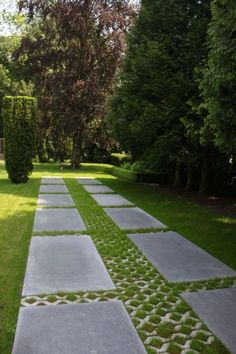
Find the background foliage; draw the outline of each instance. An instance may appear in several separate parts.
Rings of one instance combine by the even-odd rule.
[[[203,193],[222,191],[232,186],[235,173],[236,134],[235,128],[236,120],[235,97],[235,76],[236,54],[234,37],[236,14],[236,6],[234,1],[164,0],[144,1],[138,17],[128,37],[128,48],[111,97],[108,102],[109,107],[107,117],[114,135],[125,149],[131,152],[134,161],[142,161],[146,167],[166,174],[170,183]]]

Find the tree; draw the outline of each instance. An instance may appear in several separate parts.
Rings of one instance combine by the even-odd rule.
[[[200,86],[201,87],[204,101],[204,107],[207,111],[205,122],[202,133],[203,141],[207,130],[211,134],[215,145],[220,151],[229,155],[236,155],[236,48],[235,26],[236,20],[236,5],[234,0],[214,0],[211,7],[212,11],[212,21],[209,27],[209,53],[208,60]]]
[[[29,22],[34,23],[34,32],[32,36],[28,35],[23,39],[20,47],[16,53],[17,58],[26,56],[25,64],[31,68],[30,74],[36,76],[36,86],[39,97],[39,103],[42,119],[42,126],[47,127],[54,126],[57,131],[61,131],[63,135],[73,138],[73,148],[71,160],[72,167],[76,168],[80,166],[81,151],[84,134],[90,121],[96,118],[100,119],[104,115],[106,96],[110,89],[115,71],[120,62],[121,56],[124,50],[125,40],[124,36],[130,25],[134,11],[128,0],[98,0],[94,1],[74,0],[43,1],[39,0],[21,0],[19,3],[20,9],[24,11]]]
[[[202,67],[207,51],[206,43],[207,35],[207,26],[210,20],[210,1],[176,1],[157,0],[159,1],[143,1],[143,5],[138,18],[129,37],[128,48],[122,69],[118,78],[114,93],[110,100],[108,118],[112,125],[114,134],[127,150],[131,150],[134,160],[140,159],[146,162],[147,167],[164,171],[173,179],[173,170],[175,186],[185,183],[186,177],[182,179],[182,173],[189,165],[188,184],[192,188],[191,180],[193,173],[191,167],[201,155],[199,140],[195,141],[186,130],[186,126],[198,119],[190,103],[196,101],[199,95],[198,84],[196,80],[196,67]]]
[[[219,191],[221,192],[232,184],[233,178],[235,172],[236,128],[235,83],[235,48],[234,27],[236,13],[234,2],[226,1],[213,1],[211,4],[212,19],[209,26],[208,33],[208,43],[207,50],[203,64],[197,67],[196,75],[200,90],[200,94],[195,99],[190,102],[194,116],[184,122],[189,137],[193,144],[195,151],[199,151],[201,155],[201,178],[199,190],[201,194],[205,194],[211,191]]]
[[[19,63],[15,63],[12,57],[14,51],[18,46],[20,42],[21,38],[19,35],[10,35],[6,36],[0,36],[0,137],[3,137],[3,126],[2,107],[3,97],[9,95],[27,95],[27,96],[32,94],[33,87],[31,82],[26,82]]]
[[[36,135],[36,99],[31,97],[25,97],[21,96],[17,97],[10,96],[6,96],[3,100],[4,133],[5,137],[5,159],[7,172],[10,180],[14,183],[26,183],[30,174],[33,169],[32,159],[35,155]]]

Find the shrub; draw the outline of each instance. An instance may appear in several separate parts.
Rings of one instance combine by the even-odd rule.
[[[131,170],[136,172],[140,172],[145,170],[145,166],[144,162],[140,161],[137,161],[133,163],[131,167]]]
[[[31,97],[17,96],[18,97],[6,96],[3,100],[3,113],[4,125],[5,147],[5,159],[7,172],[10,180],[14,183],[26,183],[29,175],[33,169],[32,159],[35,155],[36,141],[36,99]]]
[[[131,162],[124,162],[121,166],[121,168],[128,170],[131,170],[131,166],[132,166]]]
[[[131,181],[136,181],[137,179],[136,173],[132,171],[127,170],[122,168],[117,167],[113,167],[111,171],[111,175],[112,174],[116,176],[124,178]]]
[[[112,153],[111,156],[111,163],[112,165],[120,167],[123,163],[128,162],[132,161],[131,160],[131,156],[129,154],[123,153]]]

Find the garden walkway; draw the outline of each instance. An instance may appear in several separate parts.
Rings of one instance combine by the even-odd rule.
[[[236,288],[232,287],[236,276],[236,272],[180,235],[169,230],[167,226],[97,180],[92,178],[77,178],[78,194],[71,196],[69,190],[62,177],[44,177],[41,182],[30,248],[22,294],[22,299],[12,354],[89,354],[200,353],[211,348],[207,353],[220,353],[222,347],[215,334],[232,353],[236,353]],[[206,324],[208,329],[191,309],[192,308]]]

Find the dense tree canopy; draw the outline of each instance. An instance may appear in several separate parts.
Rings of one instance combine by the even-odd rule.
[[[18,46],[20,42],[21,38],[19,35],[10,35],[5,36],[0,36],[0,137],[3,137],[3,118],[2,113],[3,97],[7,95],[31,95],[32,91],[32,84],[29,82],[26,83],[21,68],[20,63],[15,63],[12,57],[13,52]]]
[[[39,104],[42,114],[43,126],[54,126],[61,134],[73,137],[72,167],[78,167],[80,163],[82,141],[89,123],[94,119],[98,119],[104,115],[104,111],[106,96],[110,89],[114,74],[119,63],[124,49],[125,41],[124,36],[129,27],[134,13],[133,8],[127,0],[115,0],[105,1],[101,0],[91,1],[71,1],[61,0],[55,1],[23,0],[19,2],[20,10],[25,12],[29,22],[34,23],[33,33],[28,35],[23,39],[20,47],[16,54],[17,58],[25,56],[25,64],[30,69],[29,74],[36,78],[36,88],[40,97]]]
[[[169,182],[177,186],[184,186],[190,190],[195,189],[202,193],[219,191],[233,184],[236,164],[236,83],[236,42],[235,35],[236,5],[234,0],[143,0],[137,19],[129,32],[133,19],[137,13],[132,0],[19,0],[19,7],[27,22],[22,36],[0,37],[0,98],[7,94],[30,94],[30,80],[34,81],[34,94],[39,100],[39,119],[38,153],[40,161],[45,161],[49,158],[62,161],[71,157],[71,165],[75,168],[80,166],[82,146],[92,162],[94,150],[111,150],[114,143],[132,154],[133,162],[165,174]],[[16,60],[12,60],[12,51]],[[107,120],[102,119],[106,113]],[[109,130],[114,134],[111,138]]]
[[[210,18],[209,9],[209,1],[203,3],[198,1],[169,1],[159,0],[151,2],[144,2],[139,17],[129,38],[128,50],[114,95],[111,99],[111,109],[108,116],[113,126],[117,138],[121,140],[125,147],[130,150],[136,159],[144,159],[149,167],[161,169],[170,169],[173,164],[177,166],[191,154],[191,148],[184,131],[184,122],[192,112],[188,101],[195,101],[198,94],[198,85],[195,79],[195,68],[201,65],[206,53],[206,42],[207,26]]]
[[[222,151],[231,154],[236,154],[236,35],[236,4],[234,0],[228,0],[224,1],[216,0],[212,2],[212,21],[209,27],[209,46],[210,50],[208,58],[208,63],[204,73],[201,85],[206,109],[208,113],[205,125],[212,132],[215,145]]]

